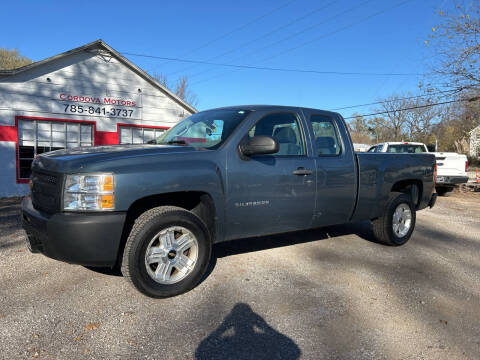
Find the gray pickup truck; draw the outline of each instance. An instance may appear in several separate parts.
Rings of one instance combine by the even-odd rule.
[[[261,105],[221,108],[197,113],[182,121],[156,140],[155,144],[105,146],[55,151],[41,155],[32,163],[31,192],[22,203],[23,225],[30,250],[64,262],[93,266],[120,267],[123,274],[140,292],[152,297],[169,297],[188,291],[200,281],[209,264],[213,244],[228,240],[301,230],[362,220],[371,220],[376,241],[396,246],[406,243],[414,230],[417,211],[435,204],[435,158],[433,154],[355,153],[345,122],[339,114],[315,109]]]

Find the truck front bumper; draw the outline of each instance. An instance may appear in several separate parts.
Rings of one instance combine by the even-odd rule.
[[[446,176],[438,175],[436,180],[436,184],[439,186],[446,185],[450,185],[452,186],[456,184],[467,183],[468,181],[468,176]]]
[[[41,253],[53,259],[75,264],[94,266],[114,266],[117,259],[126,213],[122,212],[98,213],[57,213],[52,215],[37,211],[32,204],[31,198],[27,196],[22,203],[22,225],[26,232],[27,247],[34,253]]]

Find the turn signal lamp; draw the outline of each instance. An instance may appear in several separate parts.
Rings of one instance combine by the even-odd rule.
[[[74,174],[72,175],[67,175],[65,183],[63,202],[63,209],[69,211],[97,211],[114,210],[115,206],[114,195],[114,174],[86,174],[78,175]]]

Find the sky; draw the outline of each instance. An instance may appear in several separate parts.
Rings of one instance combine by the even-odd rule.
[[[35,61],[69,50],[100,38],[121,53],[140,54],[153,56],[250,66],[310,70],[325,72],[360,72],[368,75],[350,75],[303,73],[232,68],[219,66],[194,64],[129,55],[124,55],[147,72],[166,74],[172,84],[181,76],[187,76],[198,101],[196,108],[200,110],[223,106],[246,104],[273,104],[311,107],[329,110],[347,106],[373,102],[393,94],[419,94],[418,84],[429,80],[423,74],[431,72],[432,52],[424,42],[439,20],[438,11],[452,5],[452,0],[293,0],[136,1],[101,2],[97,1],[18,1],[2,3],[2,20],[0,24],[0,48],[14,48]],[[346,118],[354,113],[367,114],[375,110],[371,105],[338,111]],[[373,75],[373,73],[410,75]]]

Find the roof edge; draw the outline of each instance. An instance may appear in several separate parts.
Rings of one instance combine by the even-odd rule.
[[[5,70],[0,70],[0,76],[12,76],[42,65],[52,61],[57,60],[70,55],[96,47],[101,47],[111,53],[114,57],[140,76],[164,93],[191,113],[199,112],[197,109],[180,98],[167,88],[162,85],[145,71],[139,67],[103,41],[102,39],[99,39],[84,45],[36,62],[15,69]]]

